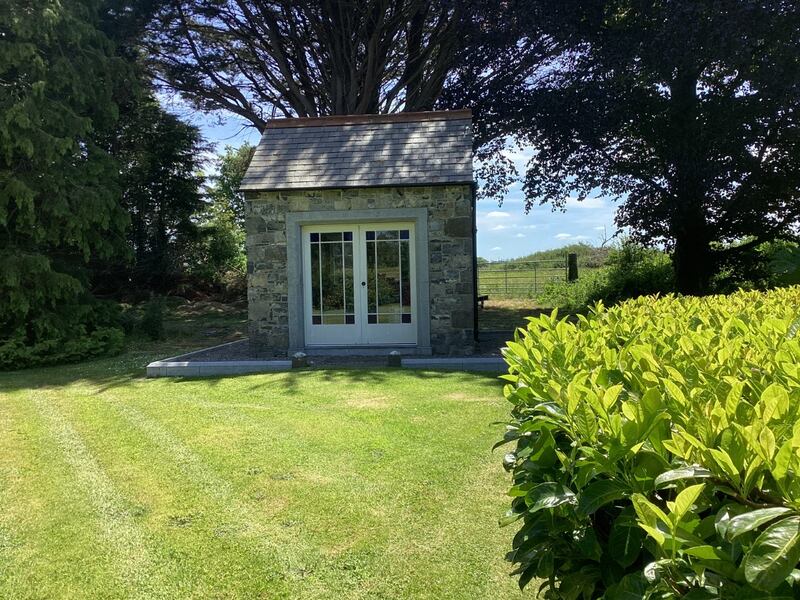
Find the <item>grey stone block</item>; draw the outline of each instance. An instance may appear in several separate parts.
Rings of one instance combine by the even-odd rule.
[[[427,208],[428,219],[429,293],[431,344],[436,354],[472,354],[472,248],[470,204],[471,190],[470,185],[454,185],[445,187],[432,186],[337,188],[330,190],[298,190],[290,192],[246,192],[247,213],[265,222],[276,221],[281,214],[281,226],[285,228],[285,215],[290,212],[412,208]],[[249,259],[252,264],[252,273],[248,280],[251,343],[258,356],[269,357],[288,355],[289,319],[287,249],[285,244],[256,245],[254,236],[249,236],[247,242]],[[453,237],[454,228],[466,237]],[[280,239],[284,239],[286,230],[280,230]]]

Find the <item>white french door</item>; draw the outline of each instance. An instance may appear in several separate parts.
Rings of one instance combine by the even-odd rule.
[[[414,234],[413,223],[381,223],[375,224],[306,226],[302,229],[303,255],[305,338],[307,345],[333,345],[338,346],[412,344],[417,343],[417,322]]]

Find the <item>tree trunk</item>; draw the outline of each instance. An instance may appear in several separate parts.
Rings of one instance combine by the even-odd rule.
[[[704,200],[706,188],[702,172],[702,165],[705,157],[700,144],[699,125],[697,118],[697,84],[698,70],[691,68],[679,68],[671,86],[671,127],[669,141],[673,152],[671,186],[673,190],[670,227],[674,242],[673,263],[675,269],[677,290],[682,294],[701,295],[708,292],[710,280],[714,272],[714,263],[710,242],[711,238]]]
[[[688,295],[702,295],[708,293],[710,280],[714,272],[714,263],[712,251],[707,236],[687,222],[681,233],[676,234],[672,258],[675,271],[677,292]]]

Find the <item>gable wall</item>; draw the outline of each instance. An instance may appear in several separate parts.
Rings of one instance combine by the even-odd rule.
[[[285,192],[247,192],[247,221],[249,331],[253,351],[262,356],[285,356],[289,348],[289,295],[286,214],[315,211],[343,211],[377,209],[426,208],[428,213],[428,239],[431,349],[436,354],[470,354],[473,348],[473,322],[474,300],[472,265],[472,191],[469,185],[373,188],[351,188],[328,190],[293,190]]]

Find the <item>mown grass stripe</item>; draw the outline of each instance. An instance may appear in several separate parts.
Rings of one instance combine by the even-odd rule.
[[[12,533],[10,526],[6,524],[6,517],[3,505],[4,496],[0,494],[0,590],[9,576],[11,548],[17,545],[18,541]],[[0,442],[9,440],[11,429],[11,417],[5,405],[6,401],[11,399],[4,394],[0,394],[0,438]],[[0,460],[0,490],[6,490],[10,488],[9,473],[13,466],[4,464]],[[0,451],[4,444],[0,443]]]
[[[125,587],[129,589],[131,598],[175,598],[178,594],[171,588],[170,581],[159,568],[149,549],[145,536],[131,514],[125,507],[124,499],[116,489],[113,483],[78,433],[50,399],[37,392],[30,392],[29,397],[62,451],[66,463],[73,469],[76,480],[96,514],[101,535],[110,550],[114,553],[117,575]]]
[[[276,566],[276,576],[293,578],[300,577],[309,570],[309,563],[319,559],[319,553],[314,551],[297,536],[292,536],[279,527],[268,528],[262,516],[248,504],[242,501],[229,481],[220,476],[194,451],[165,427],[132,406],[115,402],[109,402],[128,423],[141,431],[175,463],[180,471],[220,506],[226,518],[244,538],[253,537],[266,564]]]

